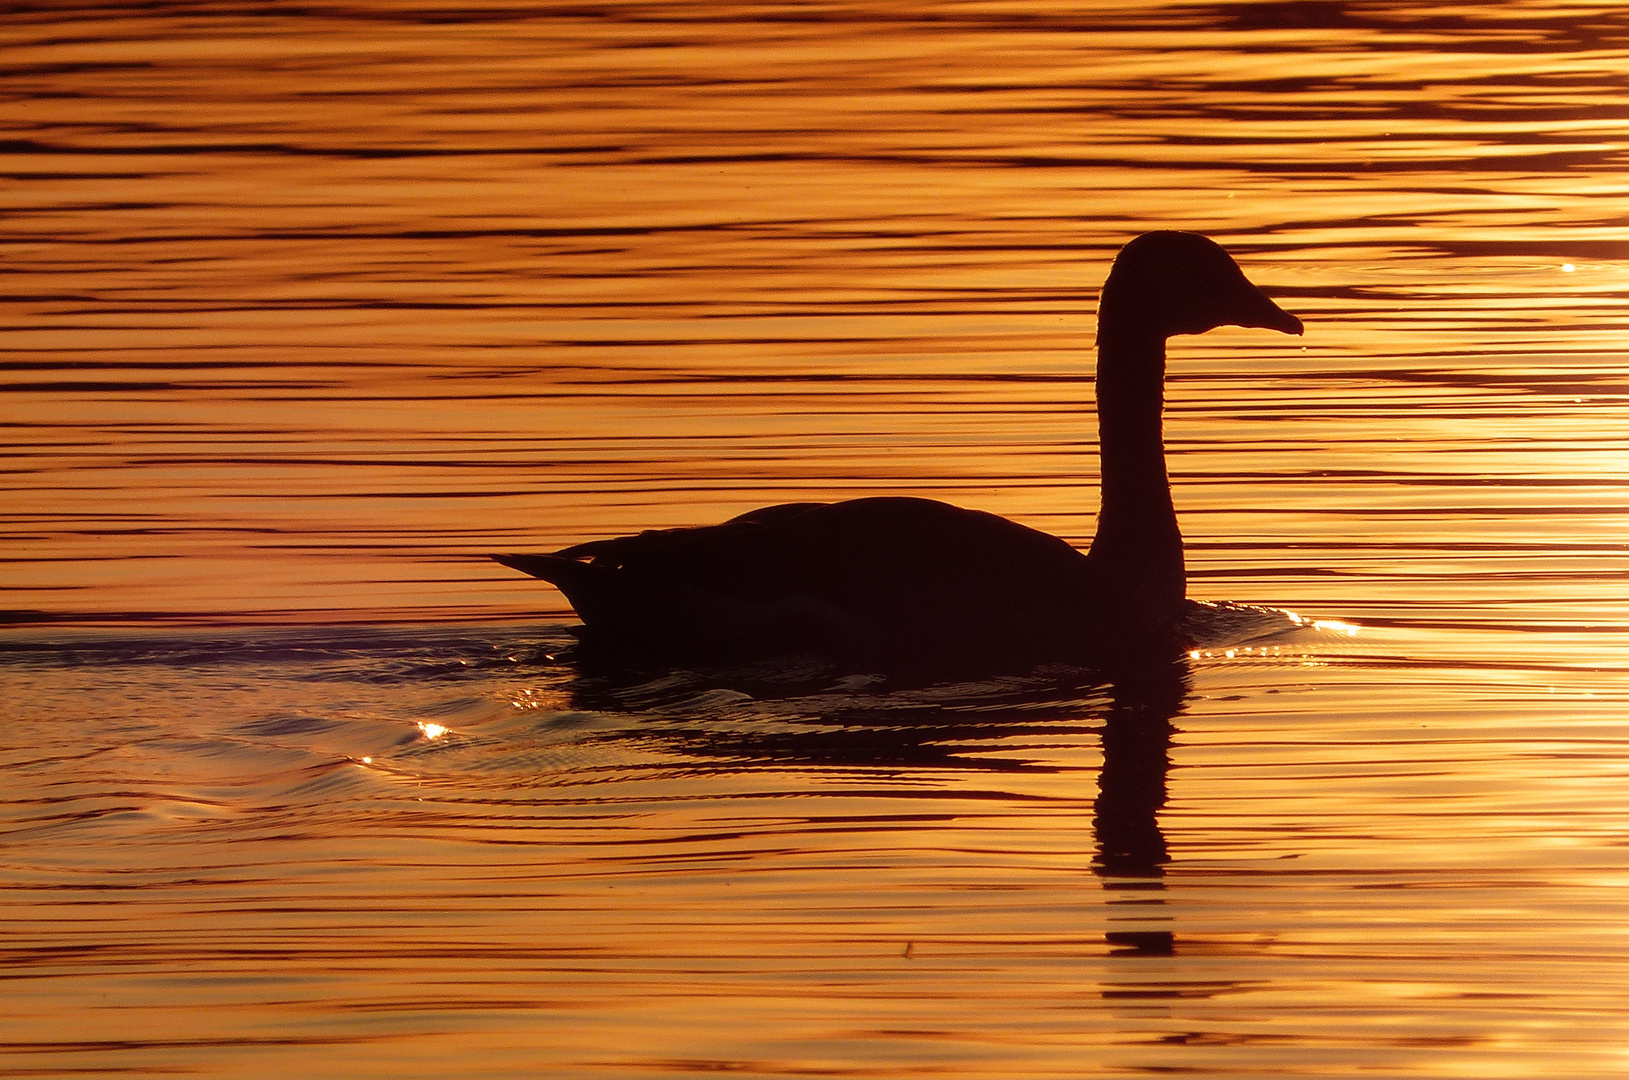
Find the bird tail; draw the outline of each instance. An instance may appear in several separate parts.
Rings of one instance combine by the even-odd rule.
[[[612,572],[579,560],[552,554],[492,554],[491,558],[498,563],[555,585],[565,596],[585,623],[591,623],[608,614],[606,607],[614,604],[620,592]]]
[[[588,565],[575,559],[549,554],[494,554],[489,557],[502,565],[561,586],[586,579],[592,575]]]

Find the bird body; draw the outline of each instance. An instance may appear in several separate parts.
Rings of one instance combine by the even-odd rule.
[[[803,503],[767,507],[717,525],[657,531],[578,545],[548,556],[497,555],[498,562],[556,583],[592,632],[606,627],[617,645],[631,651],[701,659],[797,649],[852,659],[964,658],[1070,653],[1090,632],[1098,589],[1090,558],[1064,541],[992,514],[915,497],[874,497],[827,504]]]
[[[1171,652],[1186,601],[1182,543],[1166,472],[1161,424],[1166,338],[1233,323],[1299,334],[1302,326],[1250,283],[1223,249],[1196,233],[1144,234],[1123,248],[1104,287],[1099,313],[1097,394],[1103,486],[1096,533],[1090,551],[992,514],[916,497],[872,497],[834,503],[796,503],[762,508],[717,525],[655,531],[576,545],[550,554],[492,556],[500,563],[556,584],[584,621],[585,641],[628,654],[690,662],[805,650],[857,665],[947,668],[971,663],[1002,666],[1053,660],[1101,663]]]

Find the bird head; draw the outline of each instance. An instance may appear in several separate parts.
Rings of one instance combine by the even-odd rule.
[[[1223,325],[1266,328],[1300,336],[1304,329],[1300,320],[1285,311],[1247,279],[1231,256],[1215,242],[1194,232],[1158,231],[1140,235],[1124,246],[1117,256],[1101,293],[1099,321],[1101,332],[1162,339],[1181,334],[1200,334]]]

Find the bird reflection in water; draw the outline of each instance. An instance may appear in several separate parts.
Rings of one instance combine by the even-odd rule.
[[[1126,895],[1115,904],[1137,906],[1126,921],[1147,924],[1150,908],[1163,902],[1158,896],[1169,851],[1157,816],[1167,800],[1167,778],[1175,717],[1182,711],[1190,688],[1186,662],[1162,670],[1125,676],[1112,686],[1110,707],[1102,733],[1103,760],[1093,818],[1097,852],[1094,867],[1109,889]],[[1104,937],[1120,953],[1149,956],[1170,955],[1175,951],[1175,937],[1170,929],[1112,929]]]
[[[1171,741],[1191,688],[1186,659],[1116,672],[1112,680],[1087,672],[1038,672],[1029,677],[867,687],[816,676],[825,689],[682,671],[641,678],[591,669],[579,678],[573,704],[581,709],[649,712],[661,718],[634,736],[690,756],[730,759],[737,767],[880,768],[916,771],[950,769],[1000,773],[1051,767],[995,752],[1029,739],[1097,733],[1104,753],[1093,808],[1091,869],[1113,894],[1111,918],[1127,927],[1106,932],[1105,941],[1121,955],[1170,955],[1175,938],[1169,929],[1149,929],[1169,854],[1158,816],[1166,803]]]

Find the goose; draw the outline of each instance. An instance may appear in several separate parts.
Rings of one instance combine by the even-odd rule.
[[[582,543],[547,554],[493,554],[496,562],[556,585],[581,617],[581,644],[620,655],[679,662],[723,662],[800,652],[871,669],[1078,662],[1089,666],[1174,656],[1184,646],[1179,626],[1188,607],[1183,547],[1166,467],[1162,429],[1166,339],[1233,325],[1302,334],[1303,324],[1251,283],[1223,247],[1196,232],[1156,231],[1137,236],[1119,251],[1100,294],[1096,394],[1101,469],[1100,507],[1093,541],[1085,553],[1059,538],[989,513],[910,495],[870,497],[832,503],[802,502],[759,508],[719,524],[651,531]]]

